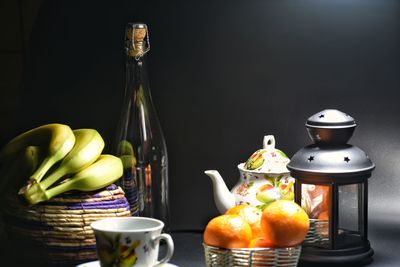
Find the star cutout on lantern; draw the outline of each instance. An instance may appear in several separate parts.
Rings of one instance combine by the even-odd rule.
[[[345,158],[344,156],[344,160],[347,164],[348,162],[349,164],[350,158],[346,156]]]
[[[310,162],[314,160],[314,156],[310,156],[308,159],[309,163]]]

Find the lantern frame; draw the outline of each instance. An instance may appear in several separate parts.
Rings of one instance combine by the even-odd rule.
[[[303,185],[329,186],[329,205],[327,233],[328,242],[323,246],[304,240],[300,260],[308,262],[343,263],[350,263],[354,262],[367,263],[371,261],[373,253],[368,237],[368,179],[375,166],[364,151],[357,147],[347,143],[353,133],[356,124],[352,117],[340,111],[332,109],[327,109],[315,114],[308,119],[306,125],[308,133],[314,144],[306,146],[295,153],[287,167],[290,171],[291,176],[295,179],[295,202],[301,205],[305,192],[302,192]],[[339,227],[341,208],[339,201],[342,196],[339,190],[354,184],[357,189],[356,193],[357,209],[357,234],[350,235],[348,230]],[[308,236],[312,237],[316,235],[311,229],[321,221],[310,218],[311,227]],[[350,240],[356,235],[359,240]]]
[[[329,208],[328,225],[329,232],[328,237],[328,248],[323,248],[303,243],[302,254],[300,260],[310,262],[325,262],[329,263],[348,262],[358,262],[369,261],[373,254],[373,251],[368,240],[368,205],[367,201],[368,197],[368,176],[362,176],[366,179],[361,182],[351,183],[335,182],[329,181],[323,182],[319,181],[317,182],[309,177],[296,174],[292,174],[296,180],[295,185],[295,202],[300,205],[302,205],[302,185],[306,185],[329,186],[330,204]],[[339,186],[343,185],[362,185],[362,193],[357,195],[358,205],[358,225],[360,240],[356,246],[351,246],[347,248],[339,248],[340,246],[338,241],[340,236],[339,231]]]

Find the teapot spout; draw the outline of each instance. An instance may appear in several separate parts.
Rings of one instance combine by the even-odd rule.
[[[230,192],[225,183],[223,179],[217,170],[207,170],[206,169],[205,174],[211,178],[213,186],[213,191],[214,201],[217,208],[220,213],[223,214],[230,208],[235,206],[235,199],[234,195]]]

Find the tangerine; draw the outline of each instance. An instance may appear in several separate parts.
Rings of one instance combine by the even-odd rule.
[[[225,248],[243,248],[248,247],[250,242],[252,238],[252,231],[250,226],[241,216],[237,215],[233,215],[223,214],[225,215],[220,215],[210,220],[207,225],[204,232],[203,239],[205,244],[218,247]]]
[[[269,240],[265,237],[256,237],[258,238],[253,238],[250,242],[249,247],[252,248],[265,248],[274,247],[270,240]]]
[[[309,218],[307,214],[300,205],[290,200],[277,200],[266,207],[262,213],[261,226],[264,236],[274,247],[287,247],[299,245],[303,242],[309,229]]]
[[[261,221],[262,211],[256,207],[252,206],[248,204],[241,204],[228,209],[225,214],[232,215],[238,215],[242,217],[250,226],[252,230],[252,234],[253,238],[259,237],[262,236],[261,223]]]

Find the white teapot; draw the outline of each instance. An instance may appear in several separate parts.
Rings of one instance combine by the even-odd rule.
[[[294,189],[293,191],[294,178],[290,177],[290,173],[286,166],[290,160],[281,150],[275,148],[275,139],[273,135],[266,135],[263,140],[263,148],[255,151],[245,163],[241,163],[237,166],[240,173],[240,179],[230,192],[223,179],[217,170],[206,170],[205,174],[211,178],[213,186],[214,200],[216,206],[220,213],[224,213],[230,208],[240,204],[249,204],[258,207],[262,209],[274,201],[280,199],[294,200]]]

